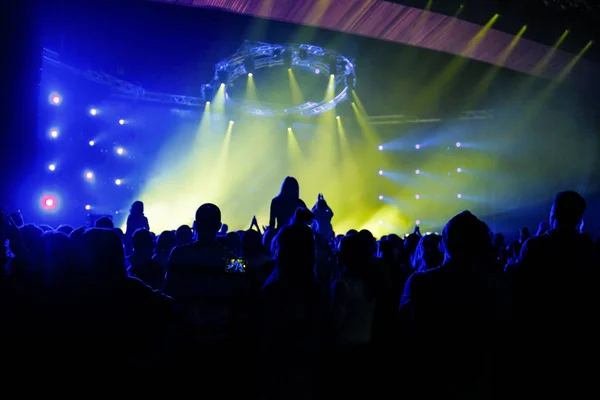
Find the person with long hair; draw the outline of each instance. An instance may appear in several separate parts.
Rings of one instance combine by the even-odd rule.
[[[126,227],[126,231],[124,236],[124,240],[126,249],[126,255],[130,254],[132,250],[132,246],[131,243],[134,232],[140,229],[144,229],[149,231],[149,225],[148,218],[144,214],[144,203],[141,201],[134,201],[130,209],[130,213],[127,219]]]
[[[289,223],[298,208],[307,208],[304,202],[300,198],[300,190],[298,181],[293,177],[288,176],[284,180],[279,194],[271,200],[269,226],[270,230],[277,230]]]

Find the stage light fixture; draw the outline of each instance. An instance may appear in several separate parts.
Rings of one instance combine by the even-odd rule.
[[[116,150],[116,152],[118,155],[122,155],[126,152],[125,151],[122,147],[118,147]]]
[[[125,124],[125,120],[123,119],[121,119],[117,122],[121,125],[124,125]]]
[[[416,220],[415,224],[418,226],[418,224],[419,226],[421,222],[419,221],[421,220]]]
[[[255,67],[255,63],[253,58],[251,57],[253,56],[248,56],[244,61],[244,66],[246,70],[249,74],[250,77],[253,72],[254,72]]]
[[[208,101],[207,100],[206,105],[210,105],[210,101]]]
[[[49,164],[48,166],[48,170],[51,171],[55,171],[56,169],[56,165],[54,164]]]
[[[98,114],[98,110],[94,108],[93,108],[89,110],[90,114],[90,115],[95,116]]]
[[[420,149],[421,145],[420,147],[420,144],[416,144],[415,146],[415,150],[416,148],[417,150]]]
[[[285,50],[284,50],[282,54],[284,68],[287,68],[291,70],[293,59],[293,55],[291,50],[289,49]]]
[[[381,177],[384,173],[383,170],[379,170],[378,173]]]
[[[290,127],[287,128],[288,132],[292,132],[292,128]]]
[[[54,199],[50,198],[49,198],[45,200],[45,205],[50,208],[54,206]]]
[[[58,129],[51,129],[49,133],[50,137],[54,139],[58,138],[59,134],[59,133]]]
[[[419,175],[420,174],[420,170],[418,168],[416,171],[415,169],[415,174]]]
[[[235,124],[234,123],[234,121],[232,120],[228,123],[231,125]]]
[[[50,104],[55,105],[57,106],[61,104],[62,100],[62,97],[57,93],[52,93],[49,98]]]
[[[340,120],[340,116],[336,116],[336,119],[339,120]]]
[[[461,173],[462,171],[462,169],[461,168],[457,168],[456,172],[457,170],[457,173]]]
[[[226,69],[222,69],[217,72],[217,76],[218,80],[221,84],[221,85],[225,85],[228,79],[229,75]]]
[[[91,210],[91,204],[90,206],[89,204],[85,206],[85,210],[87,210],[87,211]]]
[[[381,145],[379,145],[378,148],[379,151],[382,151],[383,150],[383,146]]]
[[[381,194],[378,198],[379,200],[383,200],[384,198],[383,194],[382,196]]]
[[[93,140],[91,140],[88,142],[89,146],[94,146],[95,145],[95,141]]]
[[[122,180],[120,179],[116,179],[115,182],[116,185],[120,185],[122,184]]]
[[[457,198],[460,199],[462,198],[462,194],[458,193],[460,194],[457,194]]]
[[[420,195],[418,194],[416,194],[415,197],[416,200],[419,200],[420,199]]]
[[[458,148],[461,147],[461,143],[460,142],[456,142],[455,146]]]
[[[94,177],[94,176],[93,172],[89,171],[88,170],[85,174],[85,178],[88,180],[92,180]]]

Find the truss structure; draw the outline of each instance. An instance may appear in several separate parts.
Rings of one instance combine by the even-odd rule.
[[[44,48],[43,53],[43,62],[82,77],[111,89],[113,95],[119,98],[182,107],[203,107],[206,102],[206,96],[210,96],[208,85],[203,85],[201,96],[197,97],[170,94],[147,91],[142,87],[105,73],[91,70],[81,70],[61,62],[58,53]],[[442,118],[424,118],[406,115],[368,116],[369,123],[376,125],[413,124],[433,123],[442,121]],[[239,102],[239,106],[245,111],[261,116],[275,116],[275,112],[269,114],[268,109],[274,109],[277,105],[265,103],[259,105],[252,102]],[[472,110],[462,112],[453,119],[464,120],[486,120],[494,117],[493,110]],[[312,114],[327,110],[315,109],[316,103],[307,104],[305,109],[310,109]],[[234,60],[239,63],[244,58],[238,54],[238,59]],[[307,51],[316,51],[320,49],[311,48]],[[304,109],[300,107],[299,110],[301,115]],[[271,51],[275,49],[267,47],[266,50]],[[319,65],[324,69],[329,66]]]

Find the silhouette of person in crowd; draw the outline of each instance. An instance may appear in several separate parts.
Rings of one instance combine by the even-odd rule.
[[[271,201],[269,225],[270,230],[277,230],[289,223],[294,215],[297,208],[306,208],[305,203],[300,198],[300,190],[298,181],[295,178],[287,176],[284,180],[279,194]]]

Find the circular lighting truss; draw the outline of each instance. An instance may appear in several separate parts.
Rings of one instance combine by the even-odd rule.
[[[348,98],[349,93],[355,86],[356,81],[354,64],[346,57],[336,52],[317,46],[306,44],[293,44],[285,45],[246,41],[242,47],[234,54],[216,64],[213,80],[209,83],[202,86],[202,93],[205,99],[211,101],[221,84],[229,85],[238,78],[263,68],[280,67],[302,69],[318,75],[327,75],[334,74],[335,78],[336,93],[332,99],[325,99],[319,102],[308,102],[285,108],[274,104],[262,102],[235,101],[225,92],[225,101],[238,103],[241,109],[247,113],[261,117],[284,116],[314,116],[334,109],[337,104]]]

